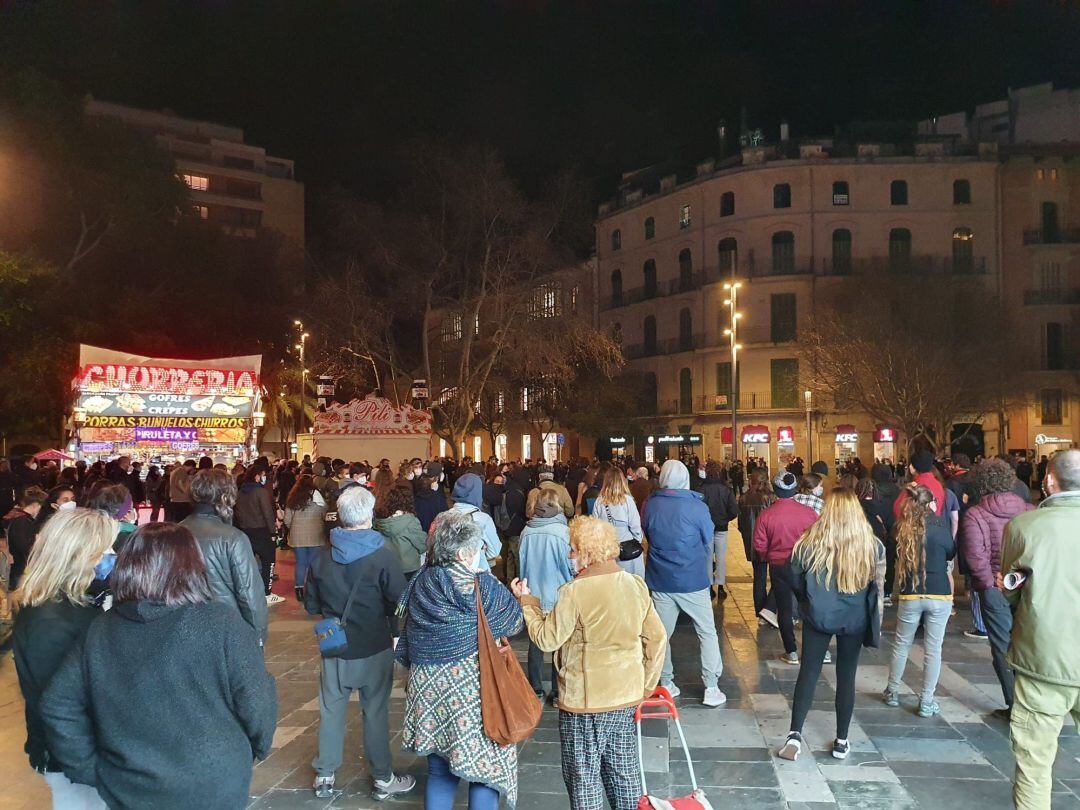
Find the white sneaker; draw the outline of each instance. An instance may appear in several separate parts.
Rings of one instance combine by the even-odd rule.
[[[781,662],[792,665],[799,665],[799,658],[797,652],[793,652],[791,653],[786,653],[780,656],[779,659]]]
[[[285,601],[285,598],[279,595],[275,594],[270,594],[266,596],[266,602],[268,606],[278,604]]]
[[[830,651],[826,650],[825,655],[824,653],[823,663],[827,664],[832,663],[832,657]]]
[[[334,795],[335,776],[320,776],[316,775],[313,785],[315,795],[319,798],[332,798]]]
[[[385,799],[392,795],[407,793],[415,787],[416,782],[415,778],[409,775],[396,775],[387,780],[374,779],[374,785],[373,798],[380,800]]]
[[[769,624],[778,629],[779,625],[777,615],[774,611],[764,608],[757,614]]]
[[[667,684],[661,683],[660,685],[668,691],[670,695],[673,699],[678,697],[681,693],[681,689],[673,683]]]
[[[727,699],[726,695],[717,687],[710,687],[705,690],[703,702],[704,706],[713,707],[721,706],[726,703]]]

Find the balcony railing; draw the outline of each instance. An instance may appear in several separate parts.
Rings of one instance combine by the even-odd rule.
[[[655,344],[631,344],[623,347],[623,353],[626,359],[632,360],[655,356],[662,356],[700,349],[706,346],[705,334],[689,335],[689,339],[677,338],[656,341]]]
[[[1024,305],[1075,305],[1080,304],[1080,288],[1059,288],[1055,289],[1030,289],[1024,291]]]
[[[698,290],[706,280],[705,273],[698,271],[686,276],[664,282],[659,282],[654,286],[643,286],[622,290],[620,294],[611,294],[601,303],[600,310],[605,311],[626,306],[661,297]]]
[[[732,394],[717,394],[693,396],[688,403],[679,398],[660,401],[662,411],[666,414],[681,414],[719,412],[731,412]],[[797,392],[790,396],[774,397],[771,392],[741,392],[738,396],[738,410],[743,413],[784,410],[799,410],[801,406]]]
[[[1080,228],[1076,227],[1056,228],[1043,229],[1035,228],[1023,229],[1023,245],[1044,244],[1059,244],[1064,243],[1073,244],[1080,243]]]

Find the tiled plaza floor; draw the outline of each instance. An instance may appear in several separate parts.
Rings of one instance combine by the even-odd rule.
[[[724,708],[702,707],[696,639],[692,627],[680,624],[673,641],[684,728],[698,780],[716,808],[818,810],[826,808],[992,810],[1011,807],[1010,781],[1013,765],[1005,723],[989,715],[1002,704],[987,645],[961,635],[970,622],[965,603],[949,626],[938,693],[942,714],[930,720],[917,717],[914,692],[921,680],[921,644],[912,649],[901,708],[887,708],[879,699],[886,677],[894,609],[887,609],[883,649],[863,652],[849,759],[837,762],[827,751],[835,732],[832,711],[834,670],[827,664],[804,733],[811,750],[794,763],[779,761],[773,753],[787,732],[796,668],[777,661],[782,649],[777,631],[759,627],[753,614],[749,571],[737,533],[732,530],[729,560],[729,599],[718,608],[724,669],[720,685],[730,699]],[[251,809],[421,807],[425,763],[400,750],[398,734],[393,741],[397,771],[415,774],[420,784],[411,796],[381,803],[371,800],[369,778],[360,751],[359,709],[354,704],[349,722],[345,765],[338,773],[339,796],[331,800],[316,799],[310,789],[318,726],[317,692],[318,658],[311,639],[310,621],[292,599],[273,608],[267,664],[278,683],[279,721],[272,755],[254,769]],[[31,772],[21,751],[24,731],[22,709],[10,654],[0,662],[0,720],[5,730],[0,747],[0,773],[5,774],[0,810],[49,807],[44,781]],[[543,810],[569,807],[561,777],[556,713],[548,707],[536,735],[520,749],[520,809]],[[673,728],[646,727],[645,757],[650,791],[662,796],[687,794],[690,774]],[[1067,723],[1055,769],[1053,808],[1080,808],[1080,738]],[[397,683],[390,714],[392,728],[401,729],[404,683]],[[292,566],[282,561],[280,590],[287,593]]]

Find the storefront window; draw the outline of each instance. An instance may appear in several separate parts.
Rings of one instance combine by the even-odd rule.
[[[835,458],[838,466],[845,463],[858,455],[858,434],[856,428],[851,425],[838,425],[836,429],[835,444]]]

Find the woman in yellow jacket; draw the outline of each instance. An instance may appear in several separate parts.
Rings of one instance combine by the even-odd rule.
[[[612,524],[595,518],[579,516],[570,523],[571,558],[578,572],[575,579],[560,587],[554,609],[545,616],[538,599],[529,592],[526,580],[513,580],[512,589],[520,601],[530,638],[541,650],[554,652],[558,675],[562,772],[573,810],[601,808],[605,794],[612,810],[634,810],[642,794],[633,711],[656,688],[668,639],[643,580],[618,566],[619,542]]]

